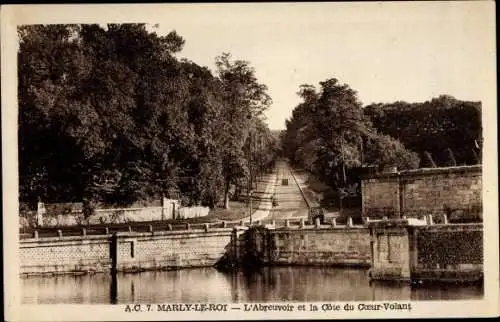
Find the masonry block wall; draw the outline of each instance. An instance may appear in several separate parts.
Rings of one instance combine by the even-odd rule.
[[[76,273],[99,272],[110,271],[114,265],[117,271],[132,271],[174,269],[191,267],[212,266],[231,248],[232,228],[215,228],[207,231],[203,230],[168,231],[145,233],[132,232],[128,233],[120,233],[115,236],[110,235],[90,236],[69,236],[45,238],[34,238],[21,240],[19,250],[21,275]]]
[[[262,229],[252,231],[253,236],[251,242],[246,244],[246,248],[252,250],[259,258],[262,262],[268,265],[309,265],[354,266],[369,266],[370,262],[370,239],[369,230],[364,227],[353,227],[339,226],[335,227],[324,225],[320,227],[285,227],[274,229]]]
[[[179,218],[190,218],[207,216],[209,212],[209,208],[200,206],[188,207],[181,207],[178,200],[164,199],[161,207],[156,206],[133,208],[110,208],[96,209],[94,214],[87,219],[88,224],[104,224],[121,223],[143,221],[155,221]],[[20,229],[38,226],[41,227],[58,227],[79,225],[85,223],[83,214],[81,209],[71,209],[71,204],[61,204],[67,207],[64,212],[62,207],[57,207],[58,204],[47,204],[44,213],[37,213],[37,211],[21,211],[19,225]]]
[[[447,224],[427,225],[420,223],[411,224],[407,219],[394,219],[390,220],[369,222],[371,241],[372,260],[370,274],[372,279],[387,280],[437,281],[466,282],[476,282],[483,279],[483,227],[482,223],[464,224]]]
[[[371,238],[371,265],[370,274],[372,279],[387,280],[411,280],[410,259],[410,240],[406,223],[402,225],[394,224],[387,224],[386,222],[370,223],[371,230],[370,234]]]
[[[387,175],[362,180],[362,211],[365,215],[376,218],[381,218],[385,216],[389,218],[394,217],[399,217],[400,213],[400,181],[399,174],[385,174]]]
[[[213,266],[231,247],[231,239],[232,229],[226,228],[206,232],[202,230],[197,230],[177,232],[139,233],[132,233],[120,236],[120,241],[118,244],[118,260],[117,271],[128,271],[155,270],[173,268],[180,268]]]
[[[435,278],[437,274],[441,279],[456,279],[458,274],[461,279],[478,279],[482,277],[483,271],[483,228],[482,224],[462,224],[458,225],[436,225],[413,227],[409,234],[413,240],[411,251],[412,274],[415,279],[422,279]]]
[[[482,210],[482,168],[479,164],[474,166],[466,166],[443,168],[434,168],[411,170],[394,173],[381,174],[362,180],[363,215],[367,217],[378,218],[385,216],[389,218],[397,218],[402,216],[419,217],[428,214],[438,215],[443,214],[450,216],[466,214],[480,214]]]
[[[77,236],[69,236],[71,237],[54,238],[32,239],[21,240],[19,252],[20,260],[20,273],[23,275],[52,273],[51,274],[79,272],[101,272],[109,270],[111,264],[110,241],[107,236],[89,236],[85,237]]]

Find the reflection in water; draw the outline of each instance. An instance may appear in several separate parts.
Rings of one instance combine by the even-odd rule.
[[[145,272],[138,274],[100,274],[79,276],[35,277],[22,279],[23,304],[60,304],[152,303],[237,302],[330,301],[435,300],[481,299],[483,295],[483,286],[443,285],[422,285],[417,288],[401,283],[390,283],[370,282],[367,270],[353,269],[299,267],[275,267],[261,269],[255,272],[241,272],[223,273],[211,268],[188,269],[176,271]]]

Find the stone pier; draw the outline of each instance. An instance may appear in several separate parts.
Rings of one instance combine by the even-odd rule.
[[[426,220],[408,219],[393,219],[378,221],[371,221],[367,224],[370,230],[371,264],[370,275],[373,280],[380,280],[423,281],[427,280],[436,281],[469,282],[479,281],[483,279],[483,223],[465,224],[446,224],[434,224],[427,215]]]

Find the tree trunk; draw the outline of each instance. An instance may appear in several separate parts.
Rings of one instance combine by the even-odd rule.
[[[344,149],[344,144],[343,139],[344,141],[344,135],[342,131],[341,133],[341,151],[342,169],[343,182],[344,188],[346,185],[346,173],[345,166]]]
[[[225,191],[224,196],[224,209],[229,209],[229,198],[230,180],[228,179],[226,179]]]

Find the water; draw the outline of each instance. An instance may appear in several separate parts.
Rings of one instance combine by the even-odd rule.
[[[224,273],[211,268],[188,269],[176,271],[145,272],[137,274],[119,274],[114,278],[109,274],[100,274],[79,276],[33,277],[22,279],[23,304],[89,304],[130,303],[208,303],[298,301],[302,302],[325,301],[437,300],[464,300],[481,299],[483,295],[483,286],[445,285],[426,285],[411,288],[408,284],[369,282],[368,270],[360,269],[320,268],[300,267],[274,267],[264,268],[257,272],[249,273],[238,272]]]

